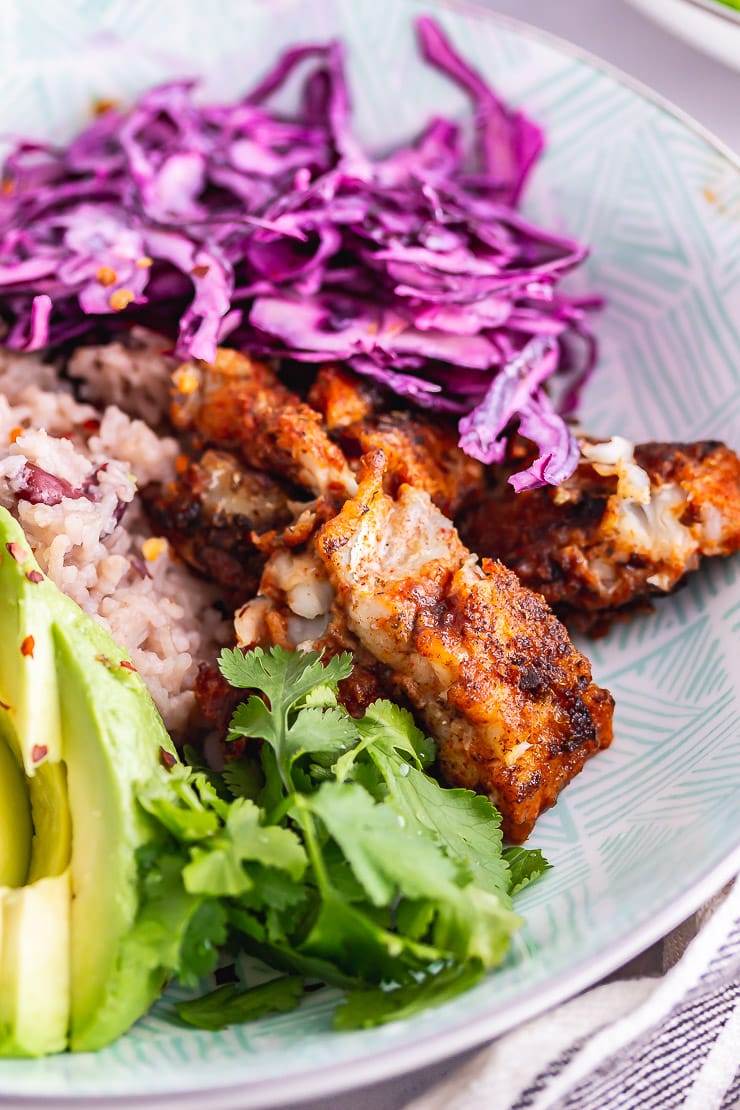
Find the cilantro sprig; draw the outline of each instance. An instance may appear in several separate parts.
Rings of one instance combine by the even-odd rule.
[[[251,953],[286,975],[247,990],[233,984],[177,1007],[181,1019],[209,1029],[298,1005],[304,979],[322,980],[348,991],[335,1016],[336,1029],[360,1028],[407,1016],[466,990],[502,959],[521,920],[512,909],[512,894],[548,868],[540,853],[520,848],[503,851],[499,815],[488,800],[465,790],[444,788],[425,772],[434,760],[434,747],[407,711],[388,701],[377,701],[356,721],[338,702],[338,685],[353,670],[347,653],[325,661],[315,652],[291,652],[275,647],[268,651],[223,651],[220,671],[232,686],[249,692],[232,717],[228,739],[247,738],[244,757],[228,761],[223,774],[175,767],[169,786],[142,790],[141,802],[161,824],[163,843],[152,899],[180,907],[178,921],[171,921],[174,972],[188,983],[213,970],[222,951]],[[154,869],[142,860],[142,882],[152,884]]]

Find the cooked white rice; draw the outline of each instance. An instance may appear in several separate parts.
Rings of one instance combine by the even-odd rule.
[[[127,343],[113,342],[103,345],[79,347],[69,360],[69,373],[80,385],[79,392],[83,399],[106,405],[116,405],[130,415],[142,419],[155,428],[160,424],[169,404],[170,373],[176,368],[176,361],[163,352],[171,349],[172,343],[141,327],[134,327],[127,338]]]
[[[171,481],[179,448],[174,438],[158,435],[148,424],[125,413],[119,404],[158,425],[165,411],[171,362],[162,355],[162,344],[139,331],[132,351],[119,344],[79,350],[73,358],[75,376],[86,379],[88,395],[104,408],[77,402],[54,368],[31,355],[17,355],[0,349],[0,502],[20,520],[39,564],[54,582],[106,628],[128,650],[170,729],[178,734],[186,727],[195,701],[192,689],[199,662],[213,657],[229,630],[214,606],[219,591],[194,576],[182,563],[174,560],[165,541],[154,545],[138,492],[146,483]],[[32,504],[28,497],[28,463],[70,484],[74,493],[83,488],[86,496],[62,497],[58,504]]]

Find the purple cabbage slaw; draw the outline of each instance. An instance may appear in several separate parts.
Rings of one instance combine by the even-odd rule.
[[[544,143],[542,131],[522,114],[507,107],[456,53],[434,20],[423,16],[416,22],[421,55],[465,90],[473,105],[474,139],[467,145],[457,122],[434,117],[413,143],[382,159],[371,159],[352,133],[342,44],[300,46],[286,52],[252,92],[231,105],[198,105],[193,81],[175,81],[149,90],[129,109],[109,108],[65,147],[20,141],[5,161],[0,205],[0,312],[8,323],[7,346],[30,351],[85,335],[94,316],[146,324],[168,334],[177,318],[176,355],[210,361],[223,340],[255,354],[313,363],[339,359],[417,406],[459,415],[460,447],[485,463],[503,460],[513,426],[538,446],[535,462],[510,479],[518,490],[563,481],[574,470],[579,455],[572,436],[545,389],[554,373],[569,373],[568,411],[595,362],[596,346],[585,317],[595,301],[564,295],[558,284],[587,255],[583,246],[532,225],[515,207]],[[306,68],[299,108],[290,117],[270,109],[269,99],[297,69]]]

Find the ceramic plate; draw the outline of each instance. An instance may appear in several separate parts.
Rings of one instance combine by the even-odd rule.
[[[432,111],[461,115],[466,103],[445,81],[419,64],[412,39],[413,15],[433,9],[461,51],[508,97],[546,125],[550,147],[526,198],[529,213],[594,245],[584,284],[609,298],[598,324],[602,347],[601,366],[585,401],[584,422],[596,432],[634,438],[725,438],[740,448],[740,175],[737,164],[689,123],[596,63],[537,33],[468,8],[397,0],[311,0],[192,3],[181,0],[70,0],[64,5],[4,1],[0,18],[0,100],[4,130],[66,136],[85,119],[95,96],[126,97],[148,84],[176,74],[209,74],[212,92],[239,93],[288,43],[340,34],[348,46],[358,129],[378,149],[412,133]],[[658,938],[740,868],[740,777],[738,639],[740,632],[740,567],[736,561],[716,561],[651,616],[622,625],[589,648],[597,679],[617,697],[616,736],[612,749],[594,759],[537,827],[531,843],[544,849],[555,867],[519,900],[528,921],[503,968],[464,997],[412,1020],[365,1032],[334,1034],[329,1024],[335,998],[327,992],[313,994],[299,1011],[210,1035],[176,1025],[170,995],[124,1039],[98,1055],[58,1057],[36,1062],[0,1060],[0,1097],[37,1106],[121,1100],[140,1106],[256,1107],[324,1094],[407,1070],[484,1040],[588,985]]]
[[[740,70],[740,11],[715,0],[628,0],[631,4],[672,33],[733,68]]]

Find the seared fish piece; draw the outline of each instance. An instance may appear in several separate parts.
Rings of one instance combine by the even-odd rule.
[[[310,389],[308,405],[286,387],[269,367],[235,351],[219,349],[214,363],[191,362],[180,367],[173,375],[172,421],[180,430],[189,430],[204,443],[238,452],[248,466],[280,478],[337,504],[356,491],[355,471],[363,454],[381,447],[389,460],[388,482],[408,482],[427,490],[442,510],[452,515],[484,485],[483,465],[465,455],[457,446],[457,434],[452,423],[419,413],[384,411],[386,400],[377,388],[333,364],[320,369]]]
[[[382,450],[388,462],[385,483],[389,493],[403,483],[427,492],[437,507],[447,516],[454,517],[471,497],[479,493],[484,484],[484,469],[481,463],[465,454],[457,445],[458,437],[457,429],[449,422],[417,413],[392,411],[368,418],[343,430],[339,440],[347,454],[364,456],[376,450]]]
[[[417,411],[387,410],[387,400],[378,389],[349,371],[332,365],[321,368],[309,393],[309,401],[322,413],[327,429],[343,449],[352,466],[358,468],[360,457],[378,449],[383,451],[387,460],[386,485],[390,492],[400,483],[407,483],[427,492],[438,507],[448,516],[454,516],[471,497],[481,491],[485,482],[483,465],[463,452],[458,446],[458,431],[453,421]]]
[[[589,661],[575,649],[564,628],[540,597],[522,586],[512,572],[492,560],[480,565],[425,492],[403,484],[394,499],[383,490],[384,456],[379,452],[368,457],[358,492],[318,533],[316,545],[351,630],[366,651],[391,671],[393,685],[407,697],[438,743],[441,774],[447,782],[487,793],[502,812],[505,835],[518,842],[527,837],[541,811],[554,803],[562,787],[580,771],[587,757],[611,743],[613,699],[592,682]]]
[[[729,555],[740,549],[740,458],[724,444],[710,441],[690,444],[648,443],[634,447],[619,436],[605,442],[581,441],[581,461],[574,475],[559,487],[546,487],[515,494],[508,483],[488,492],[460,517],[459,526],[466,543],[483,555],[496,557],[515,570],[522,582],[543,594],[549,603],[567,615],[577,613],[594,615],[621,608],[673,590],[687,573],[696,569],[702,556]]]
[[[163,491],[145,494],[149,515],[156,532],[165,535],[183,560],[208,578],[246,597],[254,593],[258,587],[265,559],[253,542],[252,535],[285,526],[293,519],[294,509],[283,486],[265,474],[247,468],[233,455],[224,451],[206,450],[199,459],[192,461],[172,485]]]
[[[292,482],[318,496],[344,497],[356,491],[356,481],[341,450],[330,440],[323,427],[321,415],[283,385],[271,368],[234,350],[220,348],[212,365],[199,361],[189,362],[178,368],[173,375],[172,421],[178,429],[190,431],[206,444],[238,451],[246,465]]]
[[[307,399],[310,406],[322,414],[326,429],[332,433],[364,420],[387,407],[387,395],[372,382],[336,364],[326,364],[320,368],[309,390]]]
[[[554,803],[560,790],[580,771],[586,759],[612,741],[612,696],[592,683],[590,668],[541,597],[522,587],[513,573],[491,560],[480,566],[461,541],[451,521],[437,509],[427,492],[402,484],[393,497],[384,488],[385,457],[381,451],[366,457],[358,492],[317,534],[303,551],[275,551],[265,569],[260,595],[236,614],[237,637],[244,646],[261,643],[355,651],[365,681],[370,675],[378,689],[410,704],[438,743],[441,776],[449,783],[487,793],[502,812],[505,835],[518,842],[526,838],[540,812]]]

